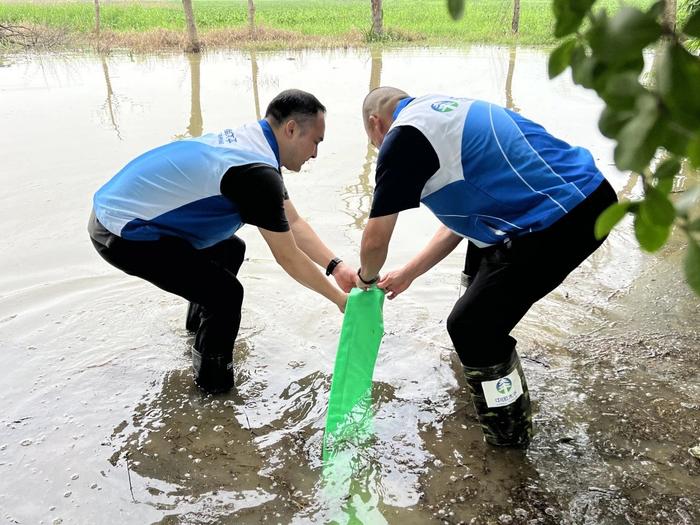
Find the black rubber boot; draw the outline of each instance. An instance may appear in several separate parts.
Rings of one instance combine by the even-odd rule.
[[[190,302],[187,311],[185,327],[190,332],[196,332],[199,328],[201,321],[200,310],[201,308],[198,304]]]
[[[464,367],[464,371],[478,419],[482,427],[486,442],[492,445],[505,447],[526,448],[532,436],[532,421],[529,392],[517,352],[513,349],[510,359],[503,363],[482,368]]]
[[[460,286],[459,295],[460,297],[464,294],[471,284],[473,280],[473,276],[468,274],[464,272],[462,272],[460,278]]]
[[[220,393],[229,391],[234,386],[233,361],[232,354],[224,355],[203,355],[193,348],[192,351],[192,360],[195,383],[208,393]]]

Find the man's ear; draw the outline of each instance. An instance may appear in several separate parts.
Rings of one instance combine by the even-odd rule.
[[[373,131],[377,126],[379,120],[376,114],[370,114],[368,118],[368,129],[369,131]]]
[[[291,138],[294,134],[296,132],[298,132],[298,126],[297,122],[293,119],[290,119],[285,123],[284,128],[285,135]]]

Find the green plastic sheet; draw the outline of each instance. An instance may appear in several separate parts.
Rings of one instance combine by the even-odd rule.
[[[382,310],[385,292],[375,287],[365,291],[353,289],[348,298],[339,341],[331,387],[323,444],[323,482],[325,501],[330,511],[329,525],[389,525],[379,510],[380,497],[374,481],[375,469],[370,447],[373,436],[372,379],[375,363],[383,334],[383,321]]]
[[[380,289],[373,287],[366,291],[355,288],[349,294],[343,321],[332,380],[323,445],[323,461],[327,462],[348,445],[358,445],[372,434],[371,392],[373,372],[384,329],[382,311],[385,293]]]

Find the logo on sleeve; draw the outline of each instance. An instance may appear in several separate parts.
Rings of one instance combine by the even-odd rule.
[[[446,101],[441,101],[431,104],[431,108],[437,112],[446,113],[453,111],[457,108],[459,104],[453,100],[444,100]]]
[[[238,141],[233,130],[231,129],[226,129],[221,133],[220,133],[218,137],[220,145],[226,143],[230,144]]]

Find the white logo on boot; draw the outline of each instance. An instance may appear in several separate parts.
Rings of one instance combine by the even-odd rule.
[[[499,407],[506,406],[516,401],[523,393],[522,382],[516,368],[511,373],[504,377],[490,381],[486,381],[481,383],[485,398],[488,407]]]

